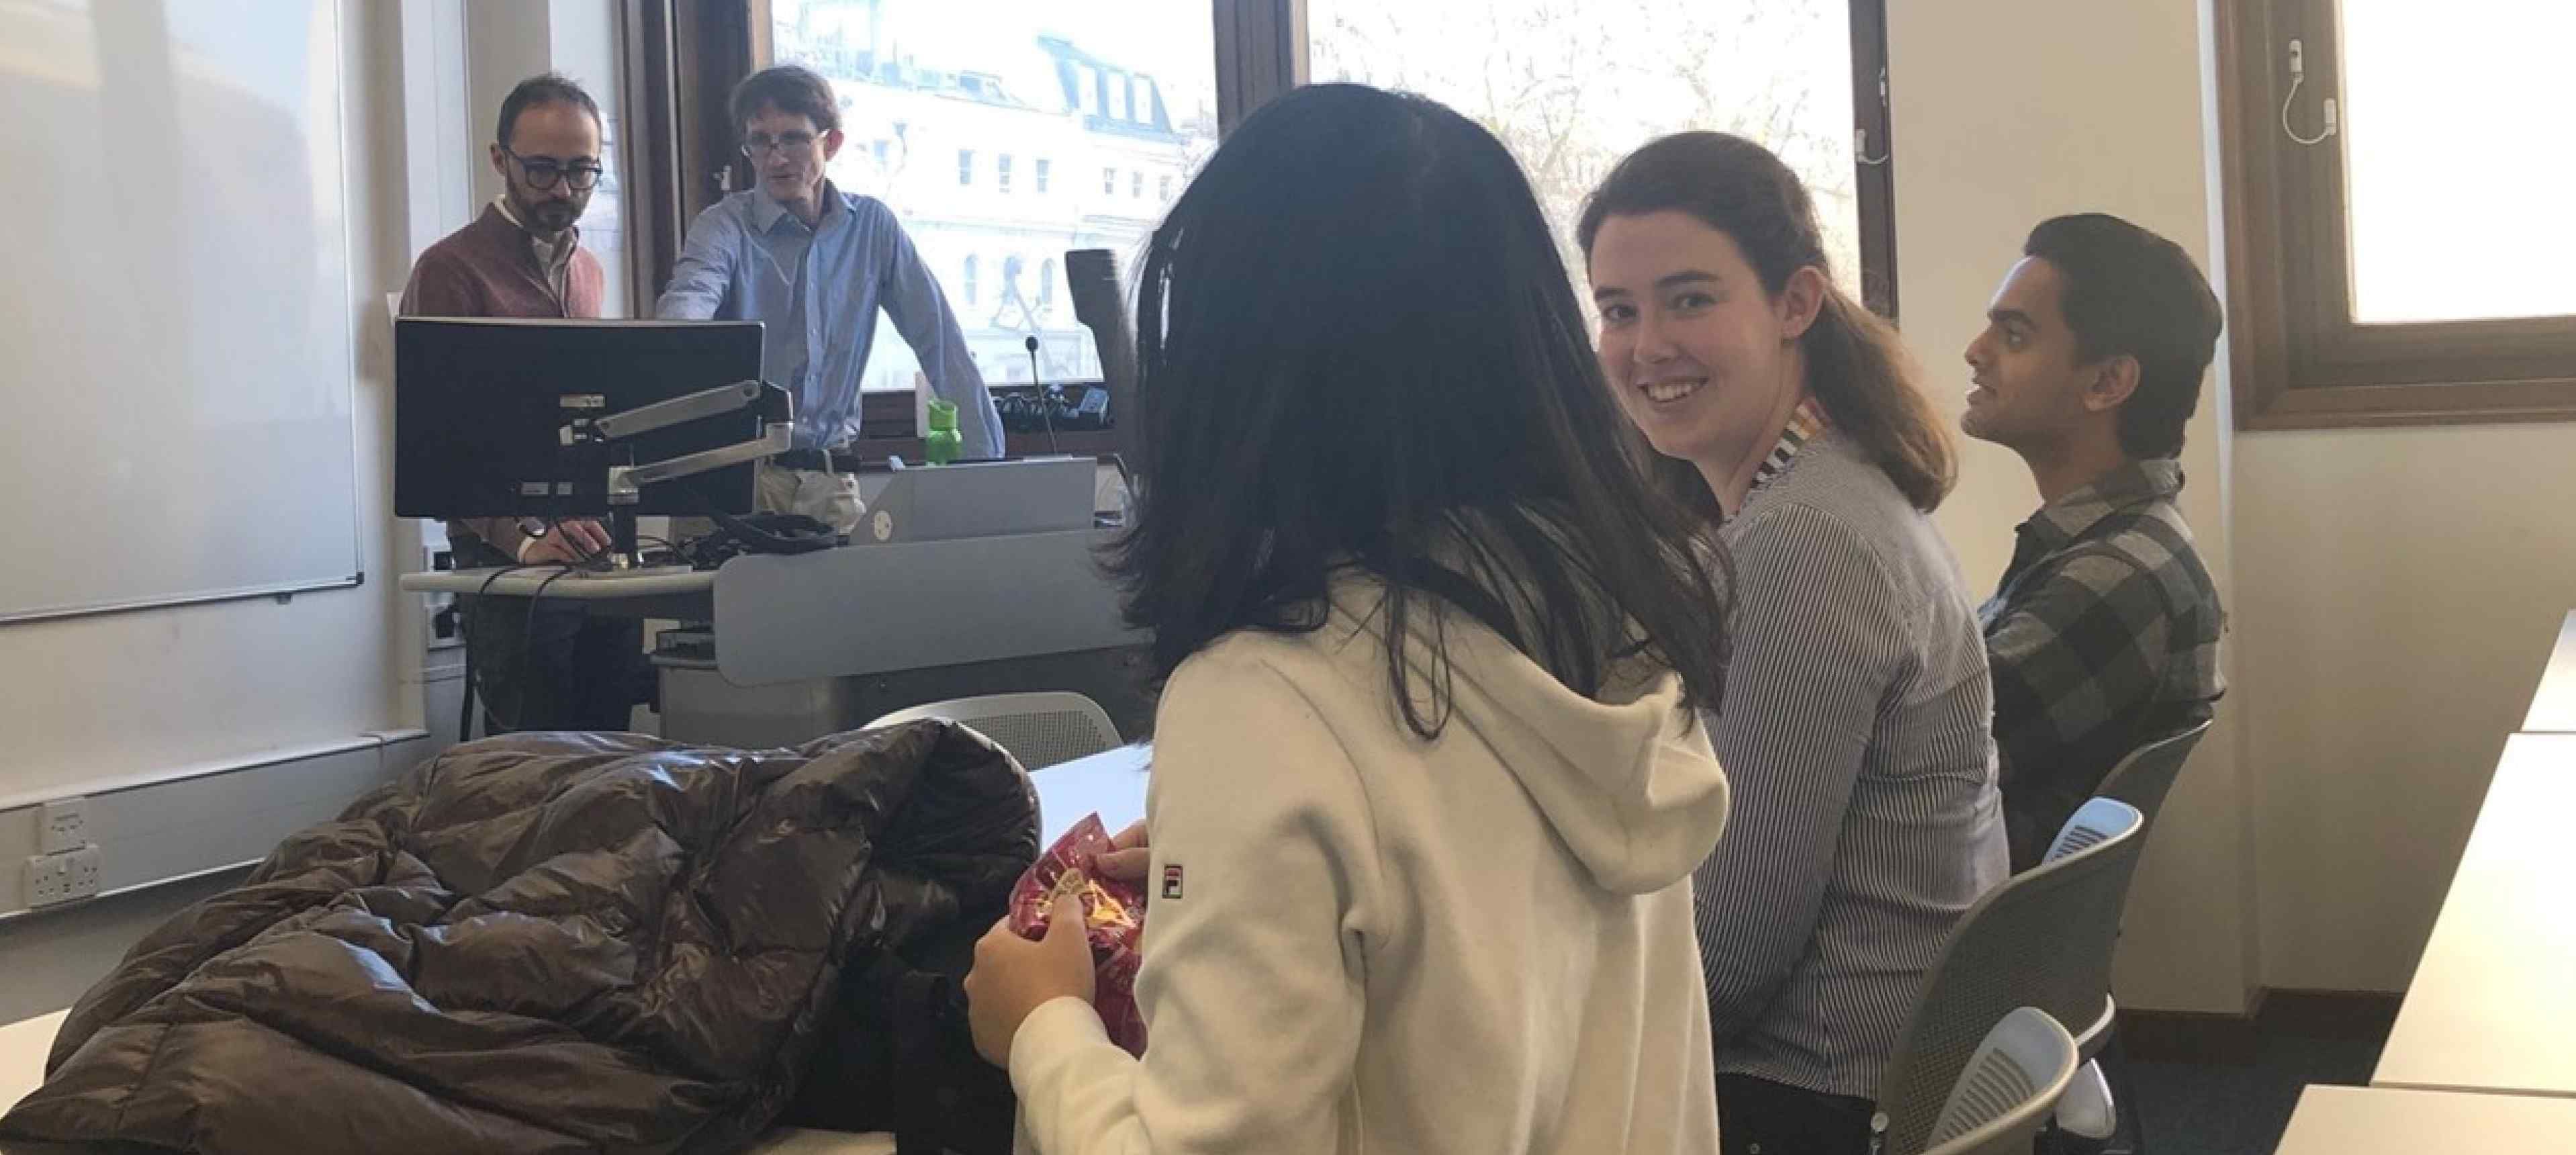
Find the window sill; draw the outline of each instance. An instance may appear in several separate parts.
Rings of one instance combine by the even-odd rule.
[[[2435,426],[2576,421],[2576,378],[2538,380],[2366,385],[2257,386],[2237,389],[2236,426],[2245,431]]]

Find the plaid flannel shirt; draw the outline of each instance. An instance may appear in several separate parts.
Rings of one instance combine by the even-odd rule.
[[[1995,729],[2013,870],[2035,866],[2063,824],[2125,754],[2147,741],[2211,716],[2224,688],[2218,662],[2224,612],[2174,500],[2185,482],[2177,462],[2159,459],[2132,463],[2045,506],[2017,529],[2016,553],[1995,597],[1980,608],[1994,687]]]

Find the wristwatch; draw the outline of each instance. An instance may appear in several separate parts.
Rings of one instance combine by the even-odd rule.
[[[551,529],[551,525],[543,520],[534,518],[520,518],[516,524],[523,536],[514,553],[514,560],[523,563],[528,552],[533,545],[547,536]]]

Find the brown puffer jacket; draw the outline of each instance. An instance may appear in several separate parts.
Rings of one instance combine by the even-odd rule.
[[[192,1152],[725,1152],[751,1144],[793,1096],[847,972],[856,975],[919,932],[1000,902],[1037,850],[1036,801],[1024,773],[980,738],[942,722],[923,722],[764,752],[691,748],[633,735],[524,734],[458,746],[279,846],[242,887],[196,905],[150,935],[75,1007],[50,1053],[48,1082],[0,1121],[0,1138],[116,1142]]]

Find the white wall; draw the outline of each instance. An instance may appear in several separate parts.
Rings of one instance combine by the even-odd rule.
[[[358,506],[366,583],[359,588],[299,595],[283,606],[266,599],[0,627],[0,731],[10,742],[0,764],[0,796],[77,792],[81,784],[348,737],[397,724],[407,715],[396,696],[392,569],[389,563],[389,347],[382,293],[401,284],[404,256],[386,242],[396,236],[400,154],[366,142],[400,139],[385,94],[400,91],[390,68],[389,6],[346,0],[340,6],[345,116],[353,145],[345,151],[353,287],[348,317],[360,330],[356,393]],[[83,558],[47,555],[38,543],[23,543],[20,564],[81,566]],[[173,476],[172,486],[217,484],[219,479]]]
[[[2238,443],[2239,643],[2250,733],[2247,765],[2257,769],[2264,981],[2279,987],[2395,991],[2408,984],[2507,734],[2519,727],[2563,615],[2576,604],[2576,427],[2562,424],[2401,430],[2245,433]]]
[[[560,72],[582,85],[601,106],[604,127],[613,135],[623,133],[618,0],[465,0],[465,52],[469,81],[464,94],[473,162],[473,213],[503,190],[501,178],[488,162],[487,149],[500,105],[512,87],[529,76],[550,70]],[[584,245],[600,258],[607,273],[602,313],[611,317],[630,315],[619,182],[624,175],[612,158],[613,178],[596,191],[582,225]],[[429,0],[440,8],[452,0]],[[447,227],[461,227],[467,220],[459,219]]]
[[[1935,404],[1955,419],[1967,385],[1961,350],[1982,326],[1985,305],[2033,225],[2054,214],[2095,209],[2120,215],[2170,237],[2207,263],[2214,239],[2204,141],[2200,18],[2194,0],[2133,0],[2111,5],[2043,0],[1902,1],[1888,5],[1900,310],[1906,339],[1924,365]],[[2260,705],[2241,685],[2170,799],[2140,871],[2116,979],[2124,1006],[2230,1014],[2242,1010],[2252,981],[2250,889],[2238,752],[2243,718]],[[2036,493],[2018,457],[1963,438],[1962,484],[1938,516],[1978,596],[1990,591],[2010,557],[2014,526],[2037,507]],[[2222,393],[2214,382],[2190,428],[2183,506],[2225,598],[2231,569],[2223,481]]]

